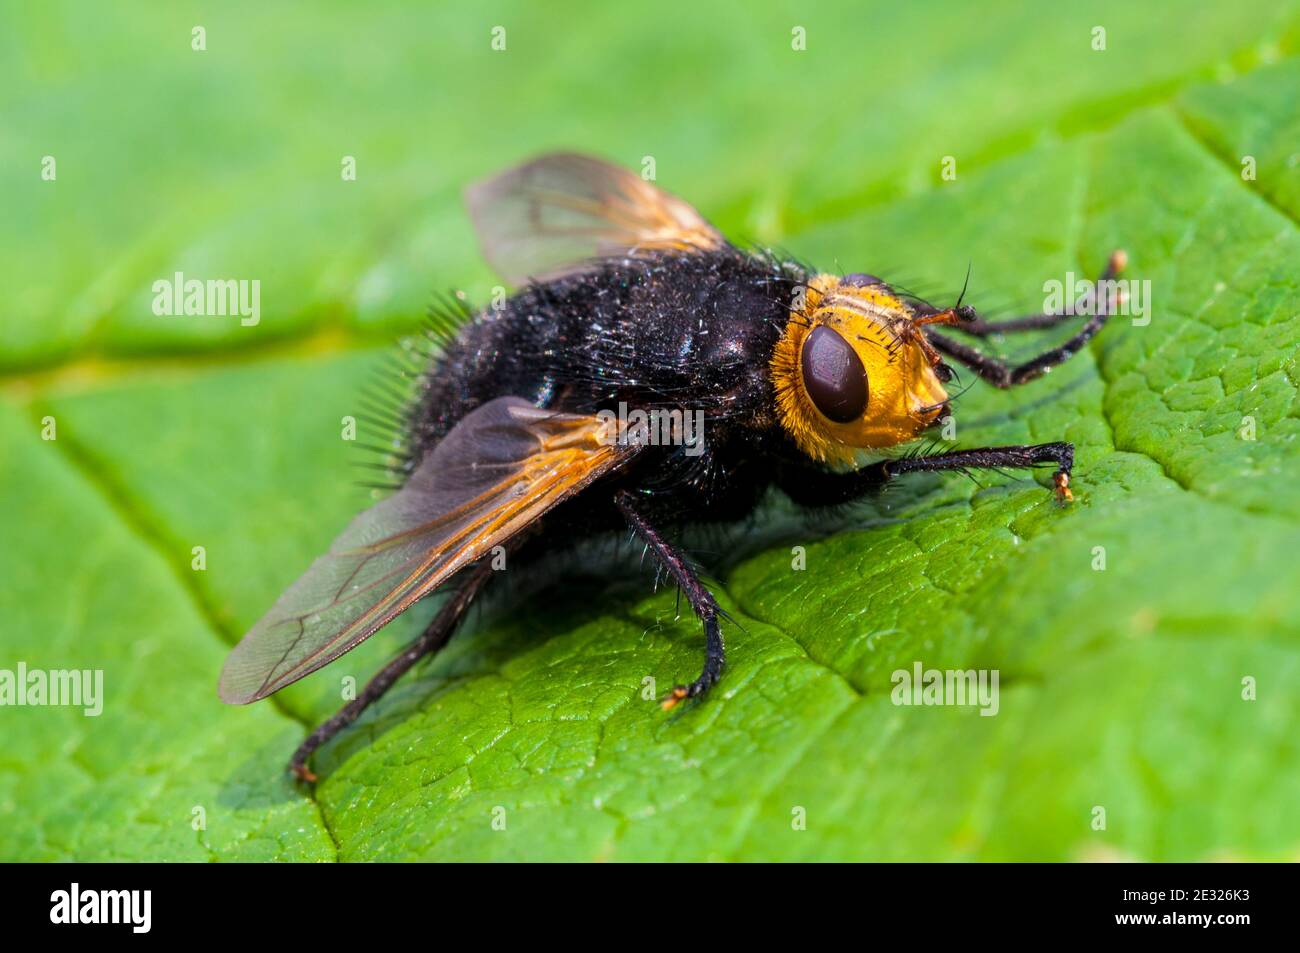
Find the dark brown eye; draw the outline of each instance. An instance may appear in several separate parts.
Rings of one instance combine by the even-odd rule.
[[[830,327],[821,324],[811,332],[803,344],[801,363],[804,386],[817,409],[828,419],[837,423],[847,423],[861,416],[866,407],[868,398],[868,384],[865,369],[860,359],[849,343]]]

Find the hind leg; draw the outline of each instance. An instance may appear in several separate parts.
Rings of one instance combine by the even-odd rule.
[[[359,695],[313,731],[296,750],[288,766],[289,770],[302,781],[314,783],[318,777],[308,766],[307,762],[315,751],[354,722],[368,707],[380,699],[398,679],[422,658],[441,649],[451,637],[469,605],[493,574],[490,560],[485,560],[478,566],[471,568],[461,586],[441,608],[422,634],[374,676],[370,680]]]

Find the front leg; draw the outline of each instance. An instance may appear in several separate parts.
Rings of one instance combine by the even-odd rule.
[[[665,570],[671,575],[687,598],[692,608],[703,624],[706,643],[706,655],[703,669],[699,677],[689,685],[677,685],[662,703],[662,707],[667,711],[684,699],[700,696],[719,680],[725,658],[725,649],[719,623],[720,610],[714,597],[693,572],[682,553],[670,544],[637,512],[635,497],[625,490],[617,492],[613,501],[634,533],[642,539],[653,552]]]
[[[1063,503],[1073,499],[1069,486],[1075,449],[1070,443],[1059,442],[1035,445],[1016,445],[901,457],[867,466],[855,471],[838,473],[804,467],[782,470],[777,485],[796,503],[807,508],[839,505],[880,489],[892,479],[908,472],[981,469],[1032,468],[1054,463],[1057,469],[1053,479],[1056,496]]]
[[[976,317],[955,325],[955,329],[972,336],[983,337],[1050,328],[1087,312],[1087,308],[1097,298],[1085,294],[1076,301],[1074,308],[1056,312],[1046,312],[1003,321],[989,321]],[[1105,283],[1113,281],[1127,266],[1127,254],[1122,250],[1116,250],[1109,256],[1107,266],[1092,288],[1105,290]]]
[[[886,480],[903,473],[926,471],[1020,468],[1027,469],[1055,463],[1057,469],[1053,477],[1054,490],[1058,500],[1063,503],[1073,500],[1069,485],[1074,458],[1074,444],[1061,442],[1033,445],[1014,445],[899,458],[878,464]]]
[[[966,344],[927,330],[928,339],[935,349],[965,365],[986,381],[1002,389],[1018,386],[1035,380],[1069,359],[1087,345],[1089,341],[1101,331],[1111,313],[1111,306],[1123,300],[1121,291],[1113,300],[1106,295],[1097,295],[1094,313],[1078,332],[1060,345],[1018,365],[1012,365],[999,358],[988,355]],[[998,325],[989,325],[976,319],[952,325],[957,329],[980,335],[994,326],[1007,330],[1048,326],[1056,320],[1056,315],[1038,315],[1016,322],[1008,322]],[[1122,251],[1113,252],[1107,268],[1099,282],[1110,282],[1125,267],[1126,257]],[[964,311],[965,317],[971,318],[974,311]]]

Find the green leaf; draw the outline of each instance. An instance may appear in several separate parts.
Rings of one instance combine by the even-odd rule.
[[[327,7],[304,19],[245,2],[204,13],[208,49],[191,50],[192,12],[47,6],[5,10],[0,36],[5,227],[0,228],[0,277],[9,293],[0,321],[0,489],[5,502],[0,669],[102,669],[103,714],[53,707],[0,708],[0,857],[7,859],[1138,859],[1293,858],[1300,847],[1300,597],[1291,567],[1299,534],[1300,167],[1300,8],[1294,3],[1106,4],[1090,11],[846,4],[797,12],[681,3],[571,11],[513,4],[492,13]],[[1115,318],[1087,350],[1039,382],[1003,393],[977,383],[955,403],[962,446],[1069,439],[1078,446],[1074,507],[1058,508],[1041,477],[920,475],[846,512],[810,518],[775,500],[758,524],[697,545],[730,554],[716,565],[730,656],[723,681],[705,700],[665,714],[642,691],[694,676],[702,660],[700,627],[643,573],[601,577],[579,558],[542,592],[500,598],[320,756],[314,793],[288,783],[282,766],[304,733],[338,707],[345,677],[363,681],[429,617],[422,606],[334,665],[254,707],[223,707],[214,691],[224,652],[370,498],[340,428],[397,335],[414,329],[432,291],[464,286],[477,301],[492,284],[457,203],[460,185],[534,151],[558,147],[596,150],[634,167],[653,156],[660,183],[691,200],[730,234],[775,244],[822,266],[896,275],[945,301],[973,269],[968,301],[1005,316],[1038,308],[1045,280],[1095,274],[1115,247],[1130,251],[1130,277],[1150,283],[1150,323]],[[153,315],[151,284],[175,273],[261,279],[262,321]],[[996,669],[999,711],[893,704],[893,674],[918,662],[931,669]],[[1061,338],[1053,332],[990,342],[1016,358]],[[505,24],[507,51],[490,50],[491,27]],[[339,176],[346,155],[357,157],[357,181]],[[792,27],[806,29],[807,51],[791,50]],[[55,181],[40,178],[44,155],[58,160]],[[957,160],[956,181],[939,176],[944,155]]]

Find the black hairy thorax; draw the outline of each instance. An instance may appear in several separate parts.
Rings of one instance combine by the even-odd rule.
[[[757,459],[773,425],[773,396],[767,364],[789,318],[792,295],[808,274],[799,266],[729,248],[720,251],[667,253],[601,261],[588,268],[522,288],[499,308],[479,312],[443,343],[418,380],[408,416],[407,446],[416,465],[465,414],[498,396],[515,394],[549,410],[582,413],[664,410],[698,413],[703,422],[702,449],[688,454],[679,446],[652,447],[618,483],[635,483],[666,517],[709,518],[739,481],[754,482],[750,458]]]

